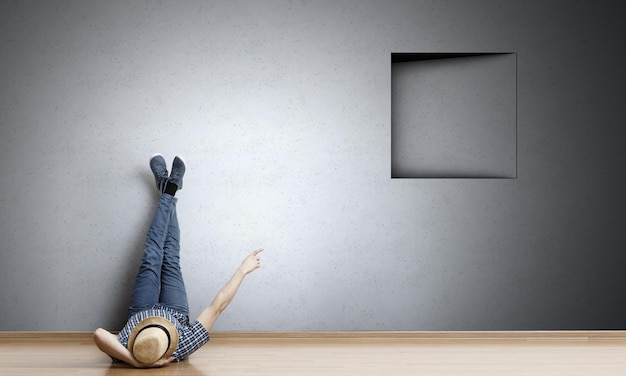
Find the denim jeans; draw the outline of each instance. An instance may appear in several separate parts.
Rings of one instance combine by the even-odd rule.
[[[162,194],[147,234],[143,258],[136,278],[129,309],[129,316],[141,311],[152,308],[157,303],[180,312],[187,316],[189,315],[187,296],[180,266],[180,233],[176,210],[176,198],[168,194]]]

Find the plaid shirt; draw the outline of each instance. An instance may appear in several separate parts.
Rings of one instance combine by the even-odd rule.
[[[142,320],[151,316],[160,316],[170,321],[176,328],[179,334],[179,342],[175,352],[171,355],[178,361],[183,360],[209,341],[209,334],[202,324],[197,321],[190,324],[187,316],[179,312],[159,304],[155,304],[151,309],[139,312],[130,317],[123,329],[118,333],[118,340],[126,347],[128,347],[129,336],[135,326]],[[113,358],[113,362],[121,362],[114,358]]]

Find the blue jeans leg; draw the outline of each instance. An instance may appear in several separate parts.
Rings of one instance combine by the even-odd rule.
[[[160,303],[162,269],[163,265],[165,245],[168,237],[172,213],[175,213],[176,201],[178,200],[172,196],[167,194],[162,194],[160,200],[147,233],[146,241],[141,265],[137,274],[129,308],[129,315],[132,315],[143,310],[151,308],[155,304]]]
[[[159,301],[161,304],[174,309],[188,316],[189,312],[187,296],[184,282],[180,265],[180,231],[175,207],[171,214],[167,236],[164,245],[164,253],[161,274],[161,289]]]

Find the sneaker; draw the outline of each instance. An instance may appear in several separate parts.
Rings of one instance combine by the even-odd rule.
[[[173,161],[171,173],[168,180],[177,185],[178,189],[181,190],[183,186],[183,181],[182,179],[185,172],[186,168],[184,160],[180,156],[176,156]]]
[[[165,160],[163,155],[157,153],[150,158],[150,167],[154,175],[155,180],[157,189],[162,193],[164,189],[168,179],[168,173]]]

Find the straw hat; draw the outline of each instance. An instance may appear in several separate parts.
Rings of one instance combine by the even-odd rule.
[[[168,320],[159,316],[151,316],[139,322],[130,334],[128,344],[128,348],[136,359],[140,362],[146,364],[151,364],[162,358],[168,358],[175,350],[178,344],[178,332],[172,323]]]

